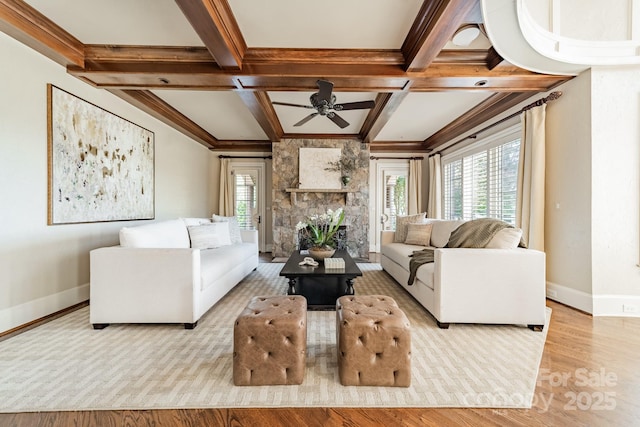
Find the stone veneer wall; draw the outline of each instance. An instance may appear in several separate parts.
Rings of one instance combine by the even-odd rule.
[[[348,246],[351,256],[367,258],[369,245],[368,239],[369,213],[369,146],[356,140],[344,139],[327,140],[311,139],[284,139],[272,145],[273,185],[272,193],[273,243],[272,253],[274,257],[287,257],[296,249],[296,240],[295,225],[307,216],[323,212],[329,208],[334,210],[341,207],[345,210],[345,219],[344,223],[347,227]],[[343,155],[357,158],[357,170],[352,173],[350,182],[345,188],[354,191],[346,194],[346,205],[344,193],[297,193],[297,204],[292,205],[290,195],[284,189],[297,187],[299,166],[299,151],[300,147],[323,148],[342,148]]]

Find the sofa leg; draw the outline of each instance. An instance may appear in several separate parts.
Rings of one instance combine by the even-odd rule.
[[[198,322],[197,321],[193,323],[186,323],[184,324],[184,328],[190,330],[194,329],[197,325]]]
[[[107,323],[95,323],[93,324],[92,325],[94,330],[101,330],[109,326],[111,324]]]
[[[543,331],[544,325],[535,325],[529,324],[528,327],[530,329],[533,331],[539,332]]]
[[[448,329],[450,325],[449,323],[443,323],[439,321],[436,320],[437,324],[440,329]]]

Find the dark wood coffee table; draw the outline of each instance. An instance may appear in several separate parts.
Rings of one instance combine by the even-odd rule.
[[[335,310],[336,300],[341,296],[354,294],[353,282],[356,277],[362,276],[362,272],[346,250],[335,251],[333,258],[342,258],[345,262],[345,269],[325,269],[323,261],[317,267],[305,266],[300,266],[299,262],[309,255],[302,254],[298,251],[293,252],[279,274],[289,279],[288,295],[303,295],[307,300],[308,310]]]

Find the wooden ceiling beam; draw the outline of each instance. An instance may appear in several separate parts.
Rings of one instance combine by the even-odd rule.
[[[217,147],[218,140],[213,136],[156,95],[149,91],[127,90],[110,90],[110,92],[149,114],[164,123],[197,141],[206,147],[212,149]]]
[[[404,69],[408,71],[421,71],[428,68],[467,17],[474,9],[478,0],[425,0],[408,34],[403,43],[401,50],[405,59]]]
[[[256,91],[237,91],[238,94],[246,106],[250,111],[261,127],[269,139],[274,142],[280,141],[284,133],[274,108],[268,95],[266,92]]]
[[[370,152],[373,153],[389,152],[400,153],[412,153],[423,152],[425,151],[423,141],[373,141],[369,144]]]
[[[361,139],[366,143],[371,143],[377,136],[388,122],[395,111],[397,109],[409,92],[406,89],[405,91],[389,93],[382,93],[378,95],[375,101],[376,103],[375,107],[370,111],[363,125],[360,135]]]
[[[531,97],[531,93],[523,92],[505,93],[494,94],[442,128],[423,142],[424,149],[432,151],[472,130],[473,128],[489,121],[505,111],[517,105]]]
[[[223,69],[230,70],[241,69],[244,55],[247,47],[236,20],[227,1],[223,0],[176,0],[177,4],[219,66]]]
[[[315,62],[300,59],[299,50],[277,49],[262,49],[245,64],[243,70],[222,70],[204,48],[173,47],[106,46],[89,45],[86,49],[85,67],[72,66],[67,69],[71,74],[85,79],[98,87],[126,89],[155,89],[159,88],[217,90],[249,89],[259,91],[315,91],[317,78],[331,79],[338,91],[350,91],[389,92],[400,91],[410,82],[412,91],[470,90],[511,91],[543,91],[568,79],[564,76],[538,74],[504,63],[491,69],[486,66],[487,53],[483,51],[444,51],[427,70],[419,72],[405,72],[395,56],[372,51],[346,50],[336,59],[326,55],[326,50],[305,49],[310,58],[318,57]],[[364,63],[357,62],[363,57],[367,58]]]
[[[23,1],[15,0],[0,0],[0,30],[59,64],[66,66],[71,65],[84,66],[84,46],[80,41]]]

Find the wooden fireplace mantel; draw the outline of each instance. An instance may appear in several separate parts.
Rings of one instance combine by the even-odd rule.
[[[292,188],[288,188],[284,191],[290,194],[292,206],[297,203],[297,193],[326,193],[343,194],[344,198],[345,206],[347,203],[347,198],[349,193],[354,193],[356,190],[342,189],[310,189]]]

